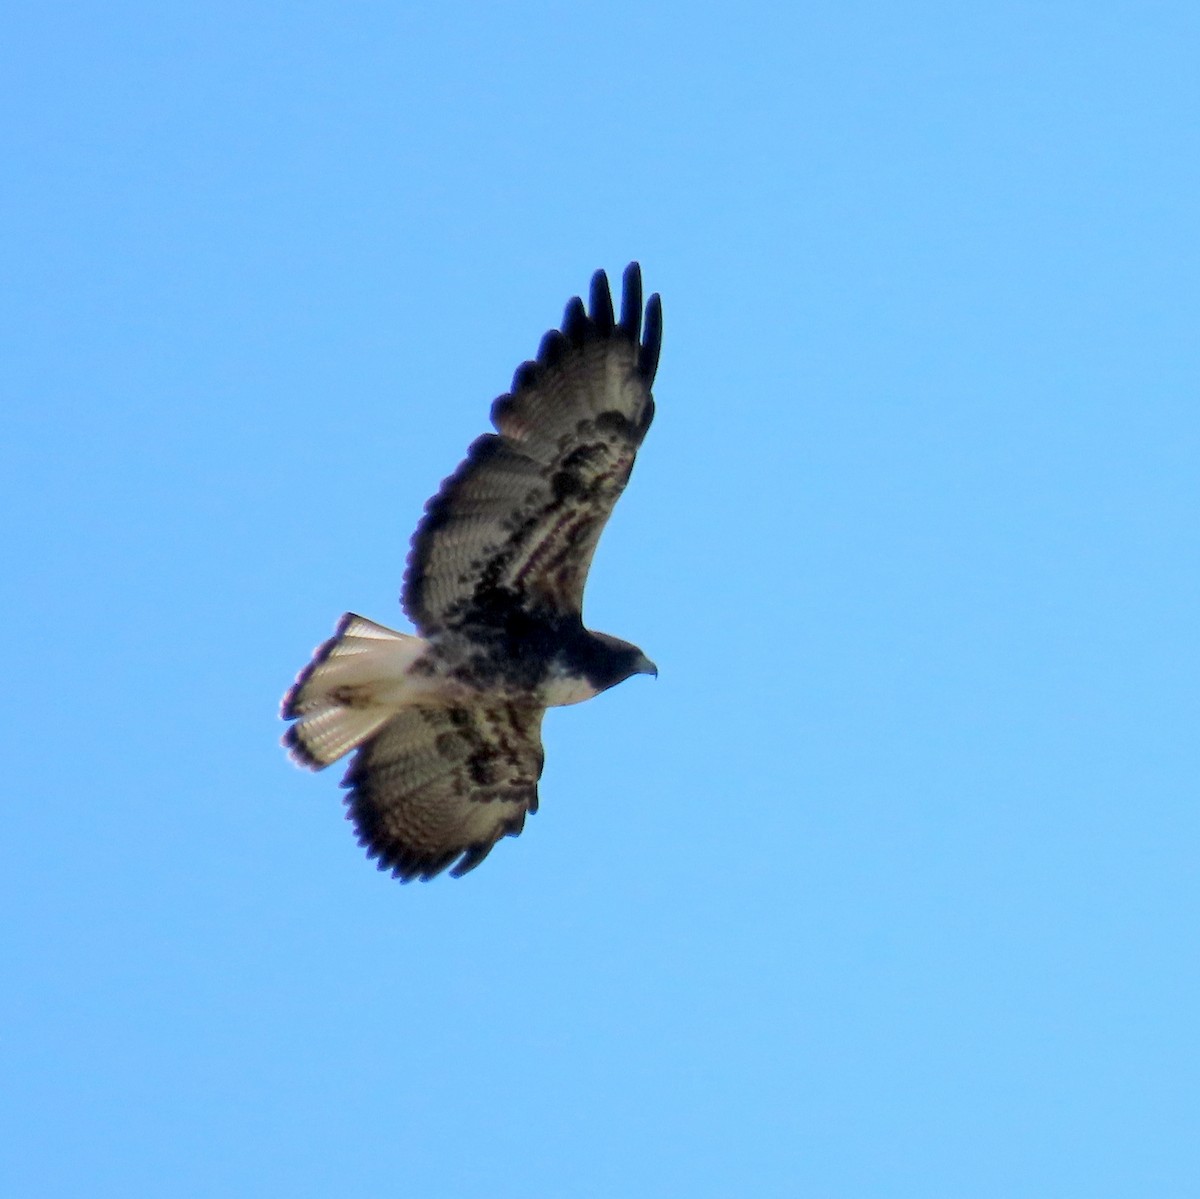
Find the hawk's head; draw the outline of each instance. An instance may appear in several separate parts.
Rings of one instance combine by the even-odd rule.
[[[648,674],[657,677],[657,667],[637,646],[607,634],[591,633],[588,638],[588,650],[582,663],[583,673],[598,692],[605,690],[636,674]]]

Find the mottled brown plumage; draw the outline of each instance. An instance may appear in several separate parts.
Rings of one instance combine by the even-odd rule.
[[[430,878],[450,866],[456,876],[480,863],[501,836],[520,833],[526,813],[535,811],[542,758],[540,727],[545,707],[578,702],[653,666],[635,646],[582,627],[582,593],[599,536],[629,478],[635,456],[654,415],[652,387],[661,343],[661,306],[653,295],[643,310],[640,269],[634,263],[625,271],[620,320],[616,319],[605,273],[593,276],[588,310],[577,297],[568,304],[561,329],[546,334],[536,358],[517,369],[511,390],[492,404],[495,432],[478,438],[429,503],[412,541],[401,603],[421,636],[403,635],[348,613],[285,697],[282,715],[293,722],[284,740],[298,762],[318,769],[355,748],[347,778],[349,813],[368,852],[400,879]]]

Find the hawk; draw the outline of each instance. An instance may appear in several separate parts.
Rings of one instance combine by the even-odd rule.
[[[380,867],[403,881],[430,879],[448,868],[455,878],[479,865],[502,836],[520,834],[527,814],[536,811],[544,757],[540,729],[546,708],[582,702],[636,674],[658,674],[640,648],[582,625],[583,589],[600,534],[625,486],[655,410],[652,392],[661,346],[661,303],[656,294],[643,306],[640,267],[634,262],[625,270],[619,320],[604,271],[593,275],[587,309],[577,296],[567,304],[561,330],[551,330],[490,410],[495,432],[480,436],[426,507],[412,540],[400,602],[417,635],[395,631],[352,613],[345,614],[284,697],[280,716],[291,723],[282,741],[298,764],[318,770],[354,751],[342,785],[359,840]]]

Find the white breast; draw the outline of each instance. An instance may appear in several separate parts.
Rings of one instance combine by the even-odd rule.
[[[587,700],[598,694],[597,689],[584,679],[565,675],[556,675],[548,679],[539,690],[539,699],[548,706],[566,706]]]

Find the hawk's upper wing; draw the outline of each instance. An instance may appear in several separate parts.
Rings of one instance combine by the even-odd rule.
[[[578,616],[588,569],[601,531],[626,484],[637,451],[653,418],[652,386],[661,345],[661,306],[657,294],[646,304],[644,336],[640,268],[634,262],[625,270],[620,320],[616,322],[607,278],[602,270],[592,278],[589,312],[577,297],[567,305],[562,328],[544,336],[536,361],[526,362],[516,371],[511,392],[494,401],[491,416],[498,433],[481,436],[429,504],[412,542],[401,600],[406,613],[423,634],[470,623],[489,623],[489,614],[516,606]]]
[[[432,878],[453,864],[452,875],[457,877],[481,863],[501,836],[519,834],[527,812],[537,811],[537,783],[544,763],[540,732],[543,710],[498,704],[494,707],[402,709],[357,752],[342,784],[351,790],[346,801],[360,840],[381,867],[404,881]]]

